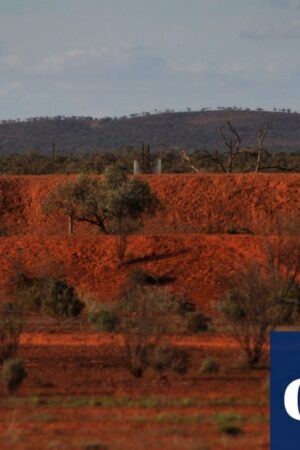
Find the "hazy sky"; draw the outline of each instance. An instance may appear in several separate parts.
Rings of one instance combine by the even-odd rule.
[[[300,4],[300,0],[0,0],[0,119],[45,115],[77,115],[110,116],[172,108],[179,110],[221,106],[266,107],[287,107],[300,110]]]

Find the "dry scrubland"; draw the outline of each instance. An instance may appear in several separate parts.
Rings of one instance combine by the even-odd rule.
[[[4,449],[66,448],[101,449],[194,449],[268,449],[268,395],[265,386],[267,369],[246,370],[237,363],[239,352],[235,343],[228,338],[211,333],[204,335],[173,339],[178,345],[189,349],[192,364],[186,374],[161,377],[151,371],[138,380],[122,367],[119,337],[108,333],[94,334],[81,325],[68,332],[61,324],[39,325],[35,323],[27,326],[22,337],[19,351],[26,363],[28,375],[16,398],[6,398],[2,389],[0,400],[0,447]],[[68,236],[66,218],[58,216],[44,217],[40,203],[54,187],[68,178],[58,176],[24,177],[2,176],[0,180],[1,235],[0,240],[0,282],[3,289],[9,286],[16,262],[21,258],[28,273],[36,275],[59,269],[70,284],[75,286],[84,301],[113,302],[129,271],[140,267],[169,279],[169,287],[187,296],[205,311],[211,314],[212,303],[221,298],[234,274],[248,261],[263,258],[262,242],[277,231],[280,218],[292,218],[299,210],[300,174],[259,174],[237,175],[169,175],[145,177],[166,207],[155,218],[147,220],[141,234],[130,236],[124,263],[120,266],[115,249],[115,237],[103,236],[90,226],[76,224],[74,235]],[[212,356],[220,360],[221,370],[218,374],[199,374],[201,363],[206,356]],[[240,431],[236,436],[226,432],[227,421],[237,423]]]

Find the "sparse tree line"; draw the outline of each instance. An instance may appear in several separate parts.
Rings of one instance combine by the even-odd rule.
[[[231,173],[236,172],[240,173],[259,172],[300,172],[300,154],[277,154],[273,155],[264,145],[269,129],[269,123],[267,123],[260,128],[257,133],[257,146],[253,148],[247,147],[242,147],[242,138],[236,127],[235,128],[230,118],[224,124],[220,126],[219,130],[224,146],[224,151],[213,151],[195,152],[190,155],[184,150],[180,151],[182,159],[191,170],[195,172],[201,172],[209,167],[211,172]],[[206,164],[203,168],[203,163]]]
[[[215,151],[199,150],[187,151],[183,149],[164,149],[160,152],[153,151],[151,155],[151,164],[159,157],[162,161],[162,173],[193,173],[198,172],[221,173],[278,172],[300,172],[300,152],[287,152],[273,153],[268,149],[260,144],[258,135],[258,144],[256,148],[243,147],[242,145],[237,146],[226,141],[228,145],[224,151]],[[102,174],[109,165],[113,164],[122,165],[129,173],[133,173],[133,160],[142,162],[140,149],[129,148],[118,152],[101,152],[87,153],[80,155],[64,155],[58,154],[53,157],[45,155],[38,151],[32,151],[20,154],[0,154],[0,174],[30,175],[65,174]],[[258,132],[263,133],[264,127]]]
[[[139,113],[132,113],[128,115],[109,117],[111,116],[106,116],[101,118],[97,118],[92,116],[78,116],[74,115],[70,116],[61,115],[53,116],[38,116],[25,118],[25,122],[52,121],[70,121],[74,120],[91,121],[95,120],[99,121],[112,120],[121,120],[129,118],[141,117],[146,116],[160,114],[169,114],[179,112],[172,108],[166,108],[165,110],[161,110],[155,109],[152,111],[143,111]],[[253,109],[247,107],[229,106],[218,106],[216,109],[220,111],[248,111],[246,112],[255,111],[271,111],[260,107]],[[274,112],[291,113],[298,114],[298,111],[292,111],[291,108],[285,108],[281,107],[277,108],[275,107],[271,110]],[[24,121],[23,119],[17,118],[15,119],[6,119],[0,120],[0,124],[18,123]],[[203,107],[198,110],[202,112],[211,111],[215,108],[208,107]],[[193,110],[188,106],[186,109],[187,112],[196,112]]]
[[[268,135],[268,148],[276,152],[280,151],[299,152],[300,126],[299,114],[264,111],[260,107],[255,111],[221,107],[214,110],[205,107],[200,111],[175,112],[169,109],[163,112],[157,111],[153,113],[132,114],[118,118],[106,117],[96,119],[90,116],[86,116],[31,118],[26,121],[4,121],[0,126],[0,150],[2,155],[17,154],[25,154],[31,152],[39,152],[43,155],[50,156],[53,142],[57,143],[57,157],[73,156],[104,153],[117,153],[129,147],[139,150],[142,140],[149,144],[155,152],[174,151],[176,147],[183,147],[189,152],[196,150],[203,152],[207,150],[213,152],[218,149],[222,153],[222,141],[218,128],[233,116],[232,123],[242,137],[242,146],[256,148],[256,132],[266,123],[270,123],[270,129]]]
[[[183,374],[188,370],[190,356],[187,350],[172,345],[171,335],[177,335],[212,332],[227,333],[238,343],[249,368],[257,367],[262,361],[269,333],[279,326],[299,324],[300,300],[299,277],[300,273],[300,236],[299,223],[295,217],[288,222],[281,223],[275,236],[262,237],[262,258],[245,265],[229,282],[226,295],[212,306],[215,311],[213,320],[204,313],[189,299],[171,290],[172,279],[165,275],[152,273],[139,266],[130,272],[126,281],[120,291],[116,302],[108,305],[87,305],[78,295],[74,287],[67,282],[62,274],[54,273],[51,267],[42,274],[29,274],[20,260],[15,270],[10,291],[2,295],[0,314],[0,363],[2,367],[2,380],[10,394],[14,393],[25,378],[27,373],[23,360],[17,357],[21,332],[26,323],[26,316],[31,313],[50,316],[60,320],[62,325],[66,319],[74,319],[74,325],[80,316],[97,331],[119,333],[123,337],[122,358],[124,364],[134,376],[141,377],[148,370],[158,371],[161,376],[171,371]],[[153,214],[162,206],[146,182],[139,179],[129,179],[124,169],[114,166],[105,172],[105,176],[100,180],[90,177],[82,177],[58,186],[44,202],[45,212],[49,214],[59,210],[73,221],[84,221],[99,228],[103,234],[114,234],[117,239],[118,264],[126,264],[126,236],[143,226],[144,215]],[[203,362],[201,373],[215,373],[219,371],[219,363],[208,357]]]

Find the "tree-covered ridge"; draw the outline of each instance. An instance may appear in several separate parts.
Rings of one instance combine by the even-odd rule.
[[[241,147],[256,147],[258,130],[265,124],[269,123],[269,130],[265,145],[273,151],[281,151],[298,152],[300,148],[300,114],[289,110],[263,111],[260,107],[256,111],[242,110],[235,108],[220,108],[216,110],[208,110],[204,108],[200,111],[174,112],[170,110],[162,112],[136,114],[120,117],[96,119],[88,116],[72,117],[57,116],[53,118],[47,117],[30,118],[25,121],[15,120],[3,120],[0,124],[0,153],[20,153],[32,151],[38,151],[45,155],[50,155],[55,142],[58,154],[71,156],[78,153],[91,153],[124,149],[128,147],[139,148],[142,141],[150,145],[153,149],[165,151],[174,148],[184,148],[188,150],[198,149],[211,151],[223,149],[223,142],[219,131],[220,127],[230,117],[242,139]]]

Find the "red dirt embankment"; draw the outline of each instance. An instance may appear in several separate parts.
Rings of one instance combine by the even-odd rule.
[[[114,299],[129,270],[139,267],[145,268],[160,276],[167,276],[170,280],[169,285],[178,292],[192,296],[194,301],[208,303],[219,295],[226,287],[226,282],[243,262],[260,255],[259,240],[252,236],[192,235],[134,236],[130,237],[125,264],[120,267],[116,255],[114,237],[98,237],[94,236],[61,238],[62,237],[42,238],[36,236],[19,238],[12,237],[0,239],[0,253],[1,257],[0,274],[1,285],[8,284],[14,269],[15,262],[21,259],[31,275],[56,273],[57,269],[61,273],[66,274],[66,278],[85,296],[98,299],[105,303]]]
[[[288,218],[299,214],[300,174],[275,174],[221,175],[201,174],[197,175],[166,175],[145,177],[166,207],[157,218],[147,221],[143,234],[130,237],[126,257],[126,263],[120,267],[116,255],[114,237],[105,237],[90,225],[76,227],[74,236],[67,236],[67,219],[57,215],[47,217],[42,213],[41,202],[56,185],[67,180],[68,176],[4,176],[0,178],[0,204],[2,236],[0,240],[0,287],[9,285],[16,261],[22,260],[26,269],[34,275],[59,271],[84,295],[104,302],[113,300],[130,269],[143,266],[158,275],[167,275],[170,280],[170,287],[190,296],[194,301],[207,307],[225,291],[230,279],[243,263],[261,257],[261,240],[259,236],[219,234],[202,234],[209,232],[221,233],[231,228],[246,228],[254,232],[276,230],[276,216]]]
[[[299,198],[300,188],[300,174],[184,174],[178,175],[144,176],[161,200],[165,208],[158,217],[146,222],[145,234],[168,232],[195,233],[222,233],[234,228],[245,228],[253,232],[265,232],[274,229],[274,223],[277,216],[291,217],[300,210]],[[51,235],[67,232],[66,219],[56,215],[47,217],[42,213],[41,202],[56,185],[63,183],[74,177],[66,176],[0,176],[0,205],[1,229],[2,235]],[[90,234],[96,231],[91,227],[77,226],[77,231],[83,230],[84,234]]]

